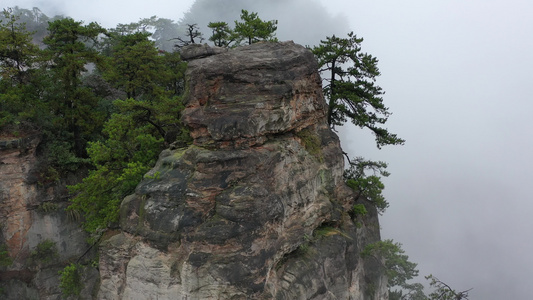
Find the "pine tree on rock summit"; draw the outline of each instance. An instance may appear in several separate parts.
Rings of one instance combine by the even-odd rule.
[[[329,106],[327,115],[328,123],[331,127],[342,125],[349,119],[353,124],[362,128],[366,127],[374,133],[378,149],[385,145],[400,145],[406,142],[395,134],[392,134],[386,129],[379,126],[385,124],[390,114],[381,97],[384,93],[381,87],[376,84],[376,79],[380,74],[377,64],[378,59],[368,54],[360,52],[363,39],[350,32],[347,38],[339,38],[334,35],[323,40],[319,46],[315,46],[312,51],[318,59],[319,67],[319,72],[329,78],[325,78],[324,94],[328,101]]]

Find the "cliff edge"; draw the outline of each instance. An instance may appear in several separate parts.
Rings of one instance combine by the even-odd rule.
[[[156,165],[138,186],[135,193],[122,202],[120,216],[120,231],[107,236],[100,246],[100,299],[386,299],[386,280],[375,262],[363,260],[359,254],[366,245],[380,239],[377,212],[368,205],[368,215],[355,220],[347,213],[358,200],[343,181],[344,160],[338,137],[330,130],[326,122],[326,108],[315,58],[308,49],[290,42],[278,43],[260,43],[229,50],[211,49],[205,46],[191,46],[188,57],[186,108],[181,119],[190,129],[194,142],[190,147],[164,150]]]

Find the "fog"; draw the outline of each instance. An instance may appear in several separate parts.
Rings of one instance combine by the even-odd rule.
[[[278,0],[262,1],[240,0],[225,1],[207,0],[197,0],[181,20],[181,24],[197,24],[204,33],[207,38],[211,33],[207,27],[207,23],[215,21],[223,21],[233,26],[235,20],[239,20],[241,9],[245,9],[251,12],[258,12],[260,18],[264,20],[279,20],[278,29],[276,32],[276,36],[280,41],[291,40],[303,45],[314,45],[319,44],[320,40],[333,33],[339,33],[346,34],[349,30],[348,19],[344,17],[336,18],[330,15],[324,13],[326,7],[318,1],[312,0]]]
[[[533,269],[533,244],[526,238],[533,234],[533,222],[529,216],[533,209],[530,181],[533,177],[532,142],[529,138],[533,124],[530,116],[533,106],[529,71],[533,65],[533,21],[528,14],[533,8],[533,3],[522,1],[359,1],[347,10],[366,12],[350,19],[350,26],[365,38],[364,49],[380,58],[381,77],[379,83],[387,92],[384,99],[394,114],[388,123],[389,128],[407,140],[406,145],[377,151],[350,130],[344,132],[343,142],[349,152],[389,162],[392,175],[386,179],[386,194],[391,206],[382,218],[383,236],[401,242],[413,261],[418,262],[421,275],[433,274],[459,290],[473,288],[470,299],[530,299],[528,272]],[[340,10],[337,6],[331,6],[332,13]]]
[[[79,20],[100,22],[104,27],[113,27],[118,23],[127,23],[155,15],[188,23],[197,23],[204,31],[209,21],[231,21],[237,19],[241,8],[258,12],[261,18],[279,20],[277,37],[281,40],[292,40],[305,45],[312,45],[330,34],[344,35],[351,30],[364,38],[363,50],[379,58],[382,75],[377,82],[386,92],[383,100],[393,114],[387,124],[389,130],[407,140],[405,146],[388,146],[378,151],[369,132],[348,126],[339,129],[343,147],[351,155],[386,161],[392,175],[385,179],[386,188],[385,195],[391,206],[381,218],[383,238],[390,238],[402,243],[411,260],[418,263],[420,274],[418,281],[424,282],[423,276],[432,274],[459,290],[472,289],[469,299],[531,299],[529,271],[533,269],[533,244],[527,238],[533,235],[533,221],[529,216],[533,210],[531,196],[533,168],[531,132],[532,127],[533,95],[530,72],[533,68],[533,2],[516,0],[439,0],[375,1],[323,0],[319,1],[289,0],[254,1],[250,0],[220,1],[213,0],[183,1],[62,1],[56,0],[38,1],[4,0],[2,6],[39,7],[48,15],[63,14]]]

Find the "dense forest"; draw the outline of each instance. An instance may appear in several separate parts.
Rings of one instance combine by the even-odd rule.
[[[84,226],[90,232],[96,232],[109,222],[116,221],[118,204],[123,197],[130,193],[146,172],[154,163],[160,151],[172,140],[187,140],[187,133],[179,122],[184,84],[183,73],[187,65],[181,60],[178,52],[159,50],[153,36],[163,38],[158,30],[155,35],[148,31],[146,23],[159,20],[153,19],[106,29],[95,23],[84,24],[69,18],[49,18],[36,9],[31,10],[16,9],[5,10],[0,29],[0,77],[0,127],[4,134],[18,135],[41,134],[42,138],[40,150],[43,161],[37,179],[40,184],[51,183],[80,170],[88,172],[83,182],[71,187],[71,191],[74,196],[70,209],[73,214],[85,216]]]
[[[97,243],[103,232],[117,223],[119,205],[124,197],[132,193],[145,174],[153,167],[161,151],[171,145],[185,146],[191,143],[188,131],[180,122],[186,88],[184,75],[187,65],[180,57],[179,48],[191,43],[202,42],[205,38],[198,32],[196,24],[187,24],[184,31],[172,20],[153,17],[107,29],[94,22],[86,24],[67,17],[48,17],[36,8],[30,10],[18,8],[4,10],[0,20],[0,135],[20,137],[31,135],[40,135],[39,153],[41,162],[35,181],[41,185],[53,184],[68,177],[77,178],[69,182],[70,204],[67,210],[72,217],[81,220],[85,230],[90,233],[92,243]],[[319,62],[321,72],[328,77],[324,84],[324,93],[329,101],[328,121],[331,127],[350,121],[360,127],[369,129],[375,135],[377,146],[400,145],[405,141],[380,126],[386,122],[389,113],[382,101],[382,89],[375,84],[375,78],[380,75],[375,57],[360,52],[361,39],[350,33],[347,38],[330,37],[312,50]],[[426,299],[419,284],[407,284],[418,272],[398,244],[384,240],[363,252],[369,257],[378,254],[389,258],[384,266],[389,272],[390,286],[401,288],[391,293],[391,299]],[[243,11],[233,30],[225,21],[206,24],[213,32],[208,41],[217,46],[230,47],[264,40],[275,41],[276,21],[262,21],[256,14]],[[387,176],[386,163],[366,161],[360,157],[348,160],[349,166],[345,174],[347,184],[383,212],[388,205],[381,193],[384,187],[379,176]],[[460,295],[434,278],[432,284],[448,297]],[[364,214],[364,207],[357,206],[350,212],[354,215]]]

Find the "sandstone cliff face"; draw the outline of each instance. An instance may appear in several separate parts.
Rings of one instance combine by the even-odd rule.
[[[379,226],[376,212],[370,208],[367,217],[354,221],[347,213],[355,202],[354,195],[343,183],[343,157],[338,138],[326,125],[325,106],[315,59],[310,51],[291,42],[281,43],[261,43],[225,51],[214,50],[205,47],[194,49],[188,69],[188,92],[183,120],[190,128],[194,143],[191,147],[165,150],[156,165],[139,185],[135,193],[122,201],[120,222],[121,231],[105,240],[100,247],[100,299],[386,299],[386,281],[374,262],[363,261],[359,254],[366,244],[379,240]]]
[[[36,155],[36,150],[41,140],[40,135],[30,135],[22,137],[4,136],[0,138],[0,243],[8,252],[13,262],[11,265],[0,269],[0,287],[3,291],[0,298],[5,299],[61,299],[58,271],[62,269],[69,261],[76,260],[87,250],[88,246],[85,241],[86,235],[80,228],[78,223],[68,219],[64,209],[66,205],[66,190],[63,184],[54,182],[50,183],[44,183],[38,179],[39,175],[39,161]],[[38,255],[35,253],[37,246],[46,241],[51,242],[55,250],[44,251]],[[93,285],[99,274],[92,274],[92,278],[86,282],[89,290]]]

